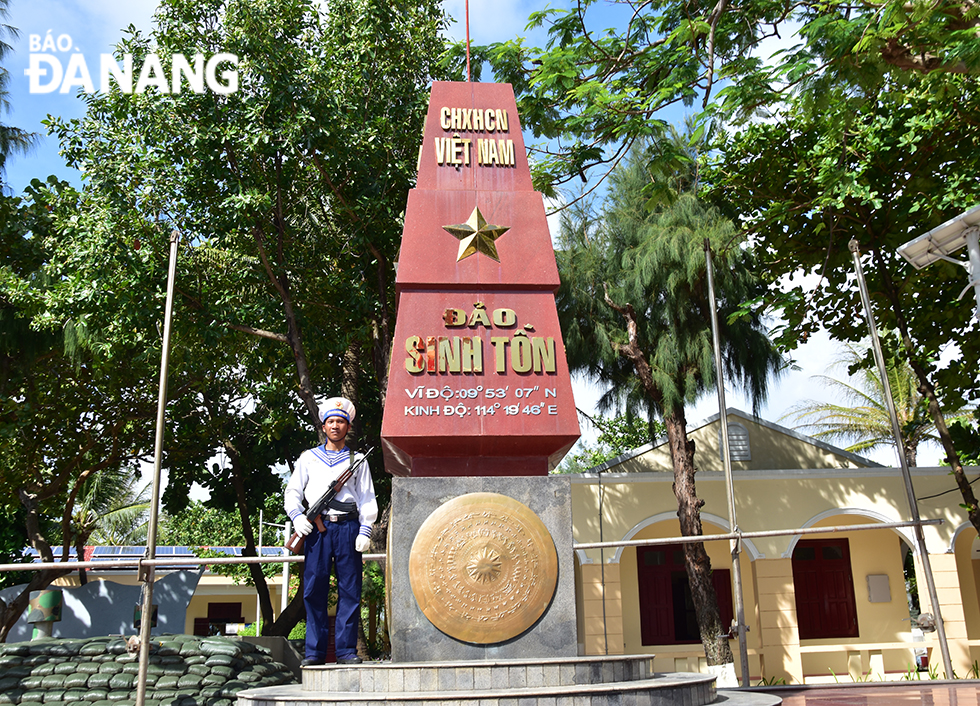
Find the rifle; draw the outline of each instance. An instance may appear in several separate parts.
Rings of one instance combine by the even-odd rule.
[[[361,464],[371,453],[375,447],[371,447],[357,462],[352,464],[331,483],[327,490],[308,510],[305,514],[308,520],[316,526],[321,532],[325,531],[321,515],[342,488],[345,483],[350,479]],[[301,550],[306,538],[294,532],[284,546],[289,551],[294,554]]]

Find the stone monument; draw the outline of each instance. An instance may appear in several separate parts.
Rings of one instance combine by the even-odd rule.
[[[388,592],[392,661],[573,656],[577,654],[571,539],[570,489],[566,479],[546,476],[580,435],[554,298],[559,281],[542,195],[533,189],[513,92],[509,84],[433,83],[420,158],[418,186],[410,192],[397,273],[398,314],[382,431],[386,470],[395,474],[389,535]]]

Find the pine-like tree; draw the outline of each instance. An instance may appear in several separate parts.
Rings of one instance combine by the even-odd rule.
[[[685,406],[715,385],[710,306],[704,245],[707,239],[714,253],[724,376],[747,391],[757,406],[764,399],[769,379],[781,369],[782,359],[767,337],[760,311],[746,305],[759,295],[764,285],[752,274],[752,253],[737,242],[733,225],[697,200],[693,193],[682,193],[658,210],[648,210],[650,152],[638,147],[612,175],[608,204],[598,219],[583,205],[563,219],[558,261],[562,282],[557,299],[570,367],[609,386],[603,402],[610,407],[614,400],[647,407],[663,419],[669,442],[682,535],[701,536],[700,509],[705,502],[696,496],[694,446],[687,438]],[[708,665],[720,665],[734,661],[727,637],[730,626],[722,625],[711,577],[711,563],[702,543],[685,543],[685,562]]]

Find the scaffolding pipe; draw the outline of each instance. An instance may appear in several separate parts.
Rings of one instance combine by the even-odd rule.
[[[719,330],[717,316],[717,306],[714,287],[713,265],[709,240],[705,237],[704,245],[711,317],[712,334],[716,374],[716,382],[719,411],[719,420],[722,438],[722,451],[730,530],[737,533],[738,529],[731,462],[727,417],[727,412]],[[748,655],[742,580],[740,566],[740,541],[733,538],[730,542],[730,550],[735,592],[736,612],[736,626],[739,649],[741,676],[741,686],[746,687],[750,686]]]
[[[168,369],[172,323],[172,315],[179,235],[175,229],[170,236],[170,248],[161,363],[159,385],[152,492],[147,540],[146,558],[152,561],[155,557],[159,511],[162,457],[167,397]],[[154,565],[147,563],[145,573],[140,566],[139,580],[143,581],[139,661],[136,706],[145,706],[146,680],[148,671],[152,622]]]
[[[852,238],[848,245],[853,261],[863,305],[872,343],[872,348],[881,379],[886,404],[889,415],[911,513],[914,523],[914,530],[917,547],[921,558],[930,598],[933,608],[939,644],[947,679],[953,678],[953,671],[937,591],[929,557],[921,526],[919,512],[907,460],[905,456],[900,426],[895,408],[884,358],[877,332],[874,316],[860,258],[860,249],[857,240]]]
[[[917,525],[939,525],[945,522],[941,519],[910,521],[888,523],[862,524],[810,528],[751,532],[735,532],[695,537],[675,537],[607,542],[578,543],[573,545],[573,550],[599,549],[613,547],[629,547],[663,545],[682,543],[751,539],[766,537],[821,534],[829,534],[841,532],[861,531],[910,527]]]

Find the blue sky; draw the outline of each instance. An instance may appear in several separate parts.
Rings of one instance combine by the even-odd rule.
[[[130,24],[146,34],[151,30],[156,0],[10,0],[8,23],[20,31],[20,37],[12,42],[14,51],[7,61],[10,78],[10,101],[12,109],[3,119],[5,123],[41,134],[37,148],[28,156],[16,156],[8,161],[7,178],[14,192],[19,192],[34,178],[44,179],[51,173],[79,184],[79,175],[66,167],[58,154],[57,140],[48,136],[42,122],[49,113],[63,118],[82,117],[85,105],[76,95],[57,92],[42,94],[29,92],[29,80],[24,71],[28,68],[31,35],[36,35],[42,43],[49,33],[55,39],[68,34],[73,50],[83,54],[90,69],[97,71],[99,54],[111,52]],[[829,373],[826,368],[837,356],[837,346],[824,335],[816,335],[797,353],[798,369],[789,372],[775,387],[762,412],[763,418],[776,422],[800,399],[830,399],[828,391],[811,376]],[[524,37],[527,44],[540,47],[547,40],[543,30],[525,31],[528,14],[546,7],[544,2],[520,0],[496,0],[492,2],[472,0],[470,11],[470,30],[473,43],[486,43]],[[464,0],[448,0],[446,10],[456,21],[450,31],[451,36],[461,40],[465,37]],[[575,387],[577,406],[592,414],[599,393],[584,381],[577,381]],[[689,411],[690,422],[698,421],[718,411],[716,397],[711,394]],[[619,13],[601,7],[589,16],[601,27],[614,26]],[[727,405],[751,411],[750,403],[735,391],[728,390]],[[887,450],[874,455],[878,462],[896,464],[894,452]],[[938,455],[924,449],[920,454],[921,464],[935,463]],[[582,429],[586,437],[593,436],[586,423]],[[65,65],[70,53],[58,53]]]

